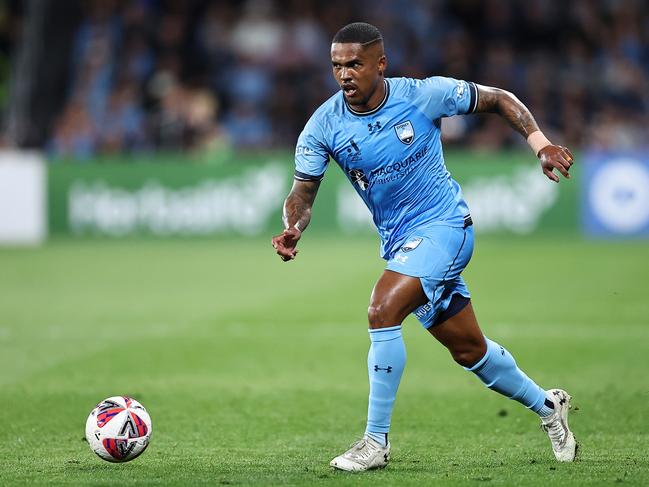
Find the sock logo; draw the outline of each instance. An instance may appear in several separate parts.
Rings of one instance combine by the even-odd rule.
[[[503,355],[505,355],[505,351],[503,347],[502,346],[500,347],[501,351],[501,355],[505,356]]]
[[[384,368],[377,366],[379,365],[374,365],[374,371],[377,372],[381,370],[385,370],[387,374],[388,373],[391,373],[393,368],[391,367],[393,366],[388,366]]]

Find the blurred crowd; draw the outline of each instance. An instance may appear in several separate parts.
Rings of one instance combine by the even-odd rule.
[[[643,146],[649,138],[649,3],[645,0],[555,0],[537,1],[515,0],[326,0],[212,0],[88,0],[80,3],[83,12],[75,31],[70,56],[68,89],[45,146],[52,155],[82,158],[97,154],[163,150],[217,150],[222,147],[258,149],[292,146],[310,113],[337,89],[330,72],[329,46],[332,35],[347,22],[362,20],[375,24],[384,35],[389,63],[387,75],[421,77],[442,75],[510,89],[529,107],[550,139],[572,147],[625,148]],[[496,117],[481,116],[446,119],[442,130],[448,145],[500,150],[521,144],[523,140]]]
[[[0,1],[0,115],[4,118],[5,113],[9,98],[10,74],[12,58],[17,42],[20,37],[19,32],[22,24],[21,20],[22,12],[17,4],[12,6],[7,2]],[[0,125],[0,147],[5,144],[2,128]]]

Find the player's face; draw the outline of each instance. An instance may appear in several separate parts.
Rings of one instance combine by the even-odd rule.
[[[360,111],[370,110],[379,104],[384,94],[383,73],[387,64],[383,49],[382,43],[378,42],[366,47],[356,43],[333,43],[331,47],[331,56],[333,72],[335,78],[342,90],[347,103]]]

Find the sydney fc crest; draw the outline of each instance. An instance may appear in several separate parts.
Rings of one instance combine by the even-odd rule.
[[[409,145],[413,142],[414,138],[414,128],[409,120],[395,125],[394,127],[397,136],[402,143]]]
[[[424,239],[420,238],[416,238],[416,239],[410,241],[403,245],[400,249],[403,252],[409,252],[417,248],[422,241]]]

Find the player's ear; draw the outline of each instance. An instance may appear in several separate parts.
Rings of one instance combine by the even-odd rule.
[[[381,55],[378,62],[378,71],[379,75],[383,75],[387,67],[387,59],[385,55]]]

